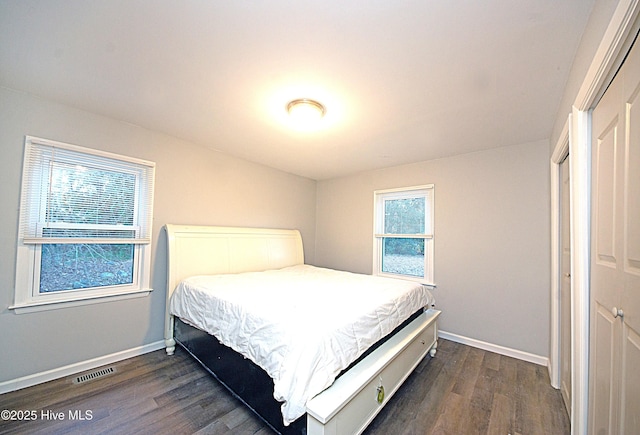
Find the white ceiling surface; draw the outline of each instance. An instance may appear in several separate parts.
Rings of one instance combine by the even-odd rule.
[[[162,0],[135,1],[37,0],[0,0],[0,85],[36,95],[178,137],[226,153],[314,179],[325,179],[357,172],[549,138],[572,62],[594,0],[352,0],[348,1]],[[325,104],[327,112],[319,128],[310,134],[293,130],[286,124],[285,105],[295,98],[314,98]]]

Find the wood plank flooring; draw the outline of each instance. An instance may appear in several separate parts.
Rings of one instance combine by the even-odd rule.
[[[457,434],[500,434],[507,435],[570,434],[570,422],[559,391],[551,388],[547,368],[534,364],[441,339],[435,358],[421,363],[392,400],[380,413],[364,433],[369,435],[378,434]]]
[[[34,421],[0,421],[0,434],[252,434],[267,435],[272,433],[266,425],[229,394],[214,378],[187,355],[179,347],[173,357],[167,357],[163,351],[157,351],[113,364],[118,372],[80,385],[72,383],[73,376],[17,391],[0,395],[0,410],[34,411]],[[387,434],[512,434],[570,434],[569,421],[559,392],[550,386],[546,368],[441,339],[436,357],[422,362],[364,433],[368,435]]]

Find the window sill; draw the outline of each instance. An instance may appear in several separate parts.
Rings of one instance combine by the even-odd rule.
[[[144,289],[122,294],[100,295],[80,299],[70,300],[43,301],[18,303],[8,307],[9,310],[14,310],[16,314],[20,314],[36,312],[87,305],[105,302],[109,302],[144,297],[148,296],[154,289]]]
[[[375,274],[376,276],[388,278],[398,279],[417,282],[425,286],[432,288],[436,288],[436,284],[427,282],[425,278],[423,277],[407,275],[398,274],[390,273],[380,272]]]

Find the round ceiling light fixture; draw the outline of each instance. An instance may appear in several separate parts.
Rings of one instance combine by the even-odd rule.
[[[326,111],[325,107],[320,103],[314,100],[305,98],[301,99],[297,99],[292,101],[287,104],[287,111],[293,120],[297,123],[309,125],[320,120],[324,115]]]

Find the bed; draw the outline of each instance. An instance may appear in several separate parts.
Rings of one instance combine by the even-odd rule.
[[[427,353],[434,357],[437,345],[437,319],[440,312],[434,308],[433,298],[426,288],[406,280],[395,280],[337,271],[305,265],[301,235],[297,230],[265,229],[176,225],[166,224],[168,263],[165,341],[167,354],[172,355],[177,344],[184,348],[236,396],[277,432],[284,434],[348,434],[361,433]]]

